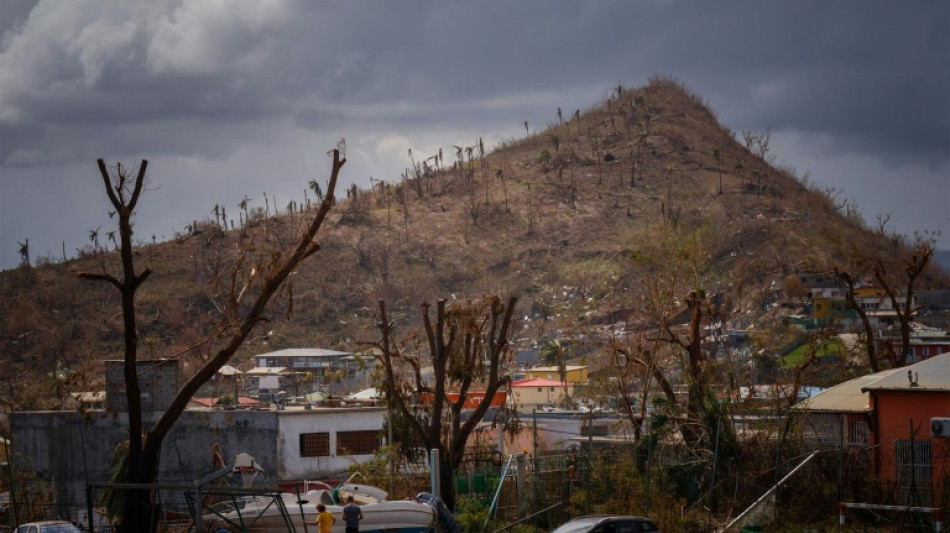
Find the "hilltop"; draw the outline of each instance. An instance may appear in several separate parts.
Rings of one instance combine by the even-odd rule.
[[[904,245],[884,228],[869,228],[853,206],[787,168],[773,167],[767,132],[733,132],[720,124],[706,102],[673,79],[654,79],[645,87],[617,89],[591,109],[562,113],[543,131],[488,149],[478,140],[434,154],[411,154],[412,166],[401,178],[336,193],[340,199],[321,238],[324,247],[295,274],[292,288],[270,307],[270,319],[242,349],[233,366],[248,368],[255,354],[290,347],[321,347],[356,352],[378,336],[374,326],[377,301],[385,299],[404,336],[413,330],[420,302],[494,294],[520,296],[517,343],[528,345],[556,331],[578,331],[614,322],[650,323],[649,306],[660,295],[672,303],[698,285],[716,296],[731,318],[755,323],[778,297],[783,279],[797,271],[855,267],[864,251],[904,254]],[[122,323],[117,292],[107,287],[78,279],[76,272],[115,268],[117,260],[108,241],[67,262],[20,268],[1,273],[0,345],[5,363],[1,376],[15,382],[21,407],[51,405],[58,386],[84,391],[101,388],[101,360],[121,357]],[[210,220],[196,221],[172,241],[141,244],[136,253],[137,265],[154,271],[139,293],[140,357],[180,357],[187,361],[205,357],[200,341],[210,335],[219,313],[214,301],[243,241],[263,232],[275,241],[286,237],[309,213],[306,199],[277,214],[263,209],[239,212],[239,224]],[[946,275],[932,267],[917,288],[947,286]],[[52,377],[56,371],[74,376],[66,385]]]

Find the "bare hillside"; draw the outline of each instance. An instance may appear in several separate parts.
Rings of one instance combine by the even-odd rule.
[[[474,138],[469,146],[448,147],[440,154],[411,154],[412,167],[401,177],[360,190],[341,191],[322,249],[293,276],[292,288],[271,304],[270,319],[244,348],[234,366],[251,367],[250,355],[288,347],[320,347],[356,351],[378,336],[374,328],[377,301],[386,300],[404,335],[412,331],[421,301],[495,293],[520,296],[518,341],[527,345],[554,331],[592,327],[612,321],[647,322],[658,293],[674,299],[699,286],[718,296],[727,316],[755,321],[775,298],[785,277],[796,270],[851,268],[863,250],[904,250],[886,231],[869,230],[852,207],[797,177],[793,170],[771,167],[767,133],[734,133],[720,125],[704,101],[673,80],[657,79],[645,87],[615,90],[610,98],[584,111],[558,110],[547,130],[491,148]],[[0,349],[4,363],[0,375],[16,383],[20,407],[53,406],[64,389],[87,390],[101,387],[101,360],[121,356],[122,326],[118,294],[104,286],[80,280],[76,272],[118,268],[116,254],[91,248],[80,258],[64,263],[21,268],[0,273],[4,305],[0,311]],[[169,242],[143,243],[136,251],[137,265],[154,270],[139,296],[141,357],[202,358],[220,315],[217,305],[233,262],[249,238],[279,242],[311,214],[305,201],[279,213],[242,212],[234,229],[218,220],[200,221]],[[940,273],[930,272],[922,286],[946,282]],[[53,378],[57,369],[73,376],[67,383]]]

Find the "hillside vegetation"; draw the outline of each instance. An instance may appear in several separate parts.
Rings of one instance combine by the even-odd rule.
[[[699,286],[715,296],[724,318],[754,323],[779,296],[783,279],[799,269],[855,268],[859,258],[869,250],[898,257],[906,246],[884,228],[868,228],[852,205],[788,168],[772,167],[767,132],[733,132],[722,126],[702,99],[672,79],[654,79],[643,88],[615,88],[604,101],[587,110],[558,112],[544,131],[488,149],[479,140],[435,154],[407,154],[412,166],[399,178],[342,193],[322,239],[323,249],[299,269],[280,299],[271,303],[270,316],[231,364],[243,369],[253,366],[252,355],[289,347],[317,347],[356,351],[377,338],[375,315],[378,300],[385,300],[403,336],[413,331],[420,302],[493,293],[520,297],[515,343],[526,346],[558,331],[582,331],[612,323],[651,325],[665,308],[675,308],[688,291]],[[117,292],[79,278],[76,272],[119,268],[112,244],[104,235],[80,257],[63,263],[44,262],[0,273],[0,348],[4,388],[13,383],[17,408],[54,406],[65,391],[102,389],[102,360],[122,357],[122,320]],[[306,200],[280,210],[229,206],[239,221],[205,220],[194,223],[169,242],[142,242],[136,252],[137,265],[154,270],[138,295],[141,357],[178,357],[187,362],[207,357],[203,340],[216,333],[221,293],[238,252],[251,238],[280,243],[312,213]],[[931,268],[917,288],[946,284],[944,275]],[[90,176],[97,171],[91,155]]]

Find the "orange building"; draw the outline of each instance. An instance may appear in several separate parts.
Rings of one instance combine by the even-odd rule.
[[[950,482],[950,438],[932,438],[931,423],[932,418],[950,418],[950,352],[901,369],[863,386],[860,391],[869,393],[870,421],[870,441],[876,474],[892,488],[898,504],[928,505],[936,503],[935,496],[943,490],[950,490],[945,484]]]

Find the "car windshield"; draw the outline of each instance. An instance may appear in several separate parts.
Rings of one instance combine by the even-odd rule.
[[[583,518],[570,521],[553,530],[552,533],[587,533],[598,523],[602,520],[602,517],[594,517],[592,518]]]
[[[82,533],[80,529],[71,524],[65,523],[63,524],[51,524],[45,525],[40,528],[41,533]]]

